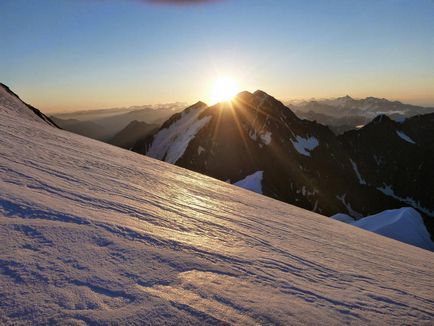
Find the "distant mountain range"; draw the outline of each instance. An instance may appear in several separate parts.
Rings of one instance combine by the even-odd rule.
[[[107,142],[111,142],[112,139],[133,121],[144,122],[148,124],[153,124],[160,125],[175,113],[180,111],[187,107],[185,103],[175,102],[177,103],[154,105],[137,106],[126,108],[120,108],[100,110],[92,110],[67,113],[62,113],[56,114],[51,117],[59,126],[66,130],[91,138]]]
[[[434,108],[429,108],[402,103],[398,101],[390,101],[384,98],[369,97],[362,99],[355,99],[347,95],[347,96],[330,99],[303,101],[290,105],[298,111],[305,112],[312,111],[338,117],[349,115],[358,115],[370,117],[372,118],[378,115],[383,114],[402,116],[408,117],[416,115],[434,112]]]
[[[398,101],[392,101],[382,98],[368,97],[364,99],[354,99],[349,96],[339,97],[340,98],[330,99],[290,102],[288,103],[299,117],[310,120],[319,122],[328,126],[337,134],[341,134],[346,131],[359,128],[367,123],[378,115],[385,114],[397,121],[417,115],[425,114],[434,112],[434,108],[423,107],[402,103]]]
[[[238,185],[265,195],[329,216],[342,212],[356,219],[388,209],[410,205],[423,214],[427,226],[433,235],[432,218],[434,214],[434,174],[431,169],[434,164],[434,114],[420,115],[397,122],[382,114],[362,128],[337,136],[327,127],[316,122],[301,119],[292,111],[280,102],[261,90],[254,93],[242,92],[230,103],[226,102],[210,107],[200,102],[173,116],[163,124],[161,128],[134,147],[134,151]],[[336,103],[335,109],[340,110],[340,104],[353,99],[344,98]]]
[[[59,126],[63,129],[74,133],[88,137],[93,139],[100,140],[104,141],[112,137],[112,131],[97,123],[92,121],[82,121],[75,119],[62,119],[55,116],[51,116],[51,119]]]
[[[154,132],[159,128],[159,124],[149,124],[145,122],[135,120],[130,122],[126,127],[119,132],[111,139],[107,142],[116,146],[127,149],[131,149],[137,142],[144,139],[149,135]]]

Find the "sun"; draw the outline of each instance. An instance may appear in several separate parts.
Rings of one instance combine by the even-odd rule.
[[[239,87],[237,82],[233,78],[229,77],[219,77],[214,83],[211,94],[210,98],[213,104],[215,103],[229,101],[239,92]]]

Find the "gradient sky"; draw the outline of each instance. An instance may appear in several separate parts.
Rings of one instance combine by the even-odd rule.
[[[354,97],[377,96],[423,105],[434,105],[434,0],[293,0],[223,0],[204,4],[176,5],[151,3],[141,0],[0,0],[0,81],[8,85],[24,99],[46,112],[137,105],[179,101],[192,102],[208,99],[213,81],[220,75],[230,75],[237,79],[242,89],[251,90],[262,89],[281,100],[301,98],[342,96],[348,94]]]

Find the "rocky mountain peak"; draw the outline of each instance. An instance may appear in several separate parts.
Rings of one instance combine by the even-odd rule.
[[[380,114],[373,119],[370,124],[394,124],[394,121],[385,114]]]

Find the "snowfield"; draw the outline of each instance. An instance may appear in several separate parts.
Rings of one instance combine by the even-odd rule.
[[[428,250],[434,251],[434,244],[431,239],[430,235],[425,226],[422,218],[418,211],[411,207],[402,207],[404,208],[388,210],[370,216],[364,217],[356,221],[351,216],[340,213],[330,217],[334,219],[378,234],[409,244]]]
[[[257,193],[262,194],[262,187],[263,171],[258,171],[251,175],[250,175],[243,179],[233,184],[237,186]]]
[[[338,324],[432,324],[434,319],[434,254],[265,197],[181,168],[54,128],[4,104],[9,97],[0,89],[0,324],[182,324]]]
[[[432,251],[434,250],[434,245],[430,238],[430,235],[426,229],[421,216],[416,210],[410,207],[406,207],[400,209],[388,210],[362,219],[354,222],[352,225],[398,240],[405,243],[414,245]]]

